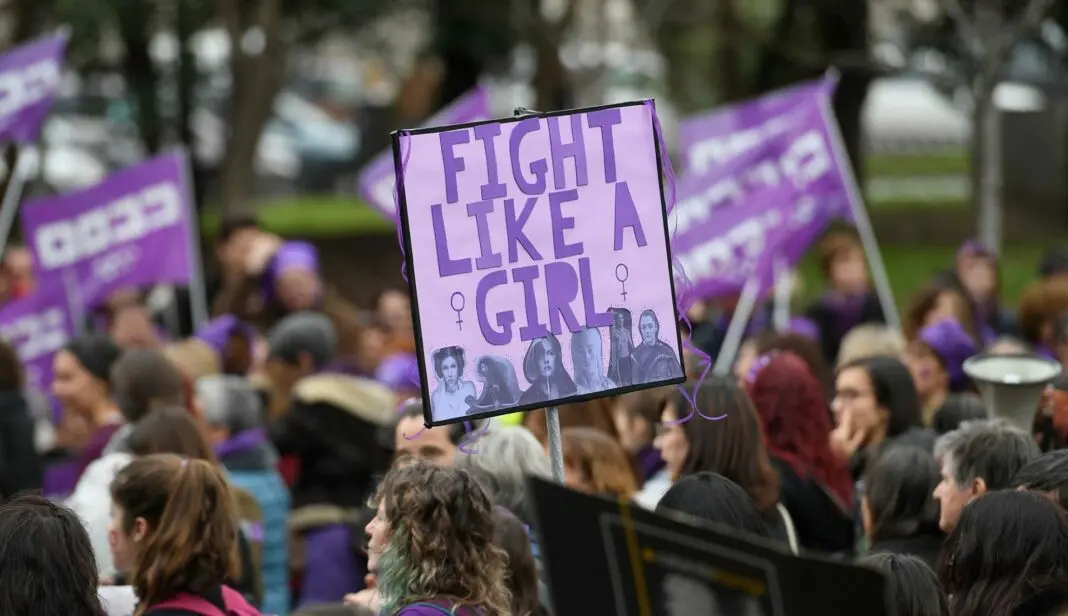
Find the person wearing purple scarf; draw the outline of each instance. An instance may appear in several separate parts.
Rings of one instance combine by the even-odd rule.
[[[999,285],[998,256],[977,239],[971,239],[963,244],[956,254],[953,268],[941,274],[937,279],[958,289],[967,300],[975,330],[983,344],[990,344],[1003,335],[1018,335],[1018,329],[1011,316],[1002,309],[999,302]]]
[[[884,323],[885,319],[878,297],[871,289],[862,244],[852,232],[836,231],[827,235],[818,245],[818,258],[820,270],[826,282],[827,288],[820,298],[806,309],[805,316],[815,325],[820,337],[820,345],[825,361],[833,366],[837,360],[842,340],[848,332],[857,326],[866,323]]]
[[[978,349],[975,341],[959,322],[946,319],[923,328],[915,340],[911,342],[906,352],[906,362],[913,376],[922,406],[923,424],[930,427],[936,412],[950,394],[972,390],[974,386],[963,370],[964,361],[977,353]]]
[[[1057,359],[1055,351],[1056,342],[1055,335],[1055,323],[1058,317],[1068,312],[1068,280],[1057,277],[1035,281],[1027,287],[1019,303],[1018,310],[1018,319],[1022,336],[1033,348],[1036,353],[1050,359]]]
[[[202,325],[195,333],[194,337],[209,346],[219,359],[219,364],[225,374],[240,375],[247,374],[252,364],[252,350],[255,343],[255,331],[247,324],[241,321],[235,315],[227,314],[215,318]]]
[[[613,418],[620,437],[620,442],[634,457],[640,472],[640,483],[645,484],[665,467],[659,451],[653,445],[655,429],[667,400],[670,388],[639,391],[622,396],[613,409]]]

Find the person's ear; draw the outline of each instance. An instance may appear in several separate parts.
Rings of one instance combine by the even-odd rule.
[[[142,517],[137,517],[134,521],[130,536],[134,542],[140,542],[147,536],[149,529],[147,521]]]
[[[297,360],[297,366],[300,371],[305,374],[312,374],[315,370],[315,363],[309,352],[301,351],[303,352],[298,353]]]
[[[969,491],[973,498],[983,495],[989,490],[984,479],[980,477],[973,480]]]

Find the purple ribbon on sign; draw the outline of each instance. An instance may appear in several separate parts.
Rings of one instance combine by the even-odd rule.
[[[680,419],[665,423],[665,425],[676,425],[690,421],[696,413],[706,420],[718,421],[726,418],[726,414],[715,416],[705,416],[696,406],[696,394],[713,366],[712,357],[692,344],[692,324],[689,319],[688,312],[696,300],[693,291],[693,285],[687,277],[680,261],[676,256],[674,230],[670,237],[672,271],[676,278],[676,308],[682,322],[686,325],[687,331],[682,343],[684,349],[689,351],[699,358],[703,365],[702,372],[692,396],[688,393],[683,385],[677,386],[678,391],[690,404],[691,408],[689,414]],[[667,212],[674,208],[676,195],[676,179],[663,137],[662,128],[655,110],[655,101],[646,99],[644,106],[649,111],[653,123],[663,170],[667,187],[665,198]]]

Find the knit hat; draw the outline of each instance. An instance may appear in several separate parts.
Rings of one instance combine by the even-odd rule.
[[[109,336],[99,333],[91,333],[73,339],[63,348],[76,358],[81,366],[95,378],[109,384],[111,380],[111,369],[122,353],[121,349],[115,344]]]
[[[254,332],[250,326],[231,314],[226,314],[210,320],[195,331],[194,337],[206,343],[221,358],[232,336],[244,336],[251,346],[254,340]]]
[[[976,344],[973,339],[956,320],[949,319],[927,326],[919,332],[918,339],[928,346],[939,359],[949,377],[951,391],[960,391],[967,387],[969,380],[963,369],[963,362],[978,352]]]
[[[277,323],[268,335],[269,357],[283,360],[289,363],[296,363],[301,353],[307,353],[312,359],[316,368],[321,368],[333,358],[337,345],[337,333],[332,321],[323,314],[316,312],[299,312],[286,317]]]

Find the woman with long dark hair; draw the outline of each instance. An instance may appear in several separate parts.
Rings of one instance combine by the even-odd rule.
[[[986,494],[967,505],[962,512],[956,527],[945,542],[939,562],[939,577],[950,600],[951,616],[1013,616],[1020,605],[1033,595],[1068,587],[1068,518],[1058,505],[1041,495],[1026,491],[999,491]]]
[[[778,475],[769,458],[761,422],[749,397],[733,377],[708,377],[700,383],[690,383],[684,386],[686,393],[677,392],[663,411],[660,432],[654,443],[660,451],[673,482],[699,472],[717,473],[737,484],[750,496],[767,523],[772,537],[796,550],[797,543],[792,521],[786,509],[780,503],[780,484]],[[690,420],[680,423],[693,409],[688,396],[692,396],[696,409]],[[722,416],[722,421],[708,419]]]

